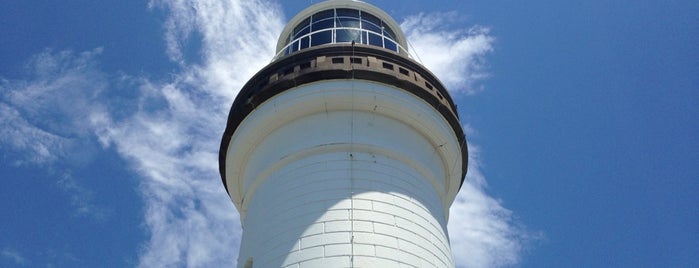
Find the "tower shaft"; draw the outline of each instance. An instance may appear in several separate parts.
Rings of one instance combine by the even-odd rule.
[[[335,0],[314,5],[293,18],[280,37],[278,58],[253,77],[243,88],[233,104],[222,143],[219,163],[224,184],[241,216],[243,231],[238,263],[242,267],[454,267],[446,226],[449,208],[464,178],[467,155],[464,136],[453,104],[445,88],[427,69],[408,58],[403,35],[390,17],[373,6],[357,1]]]
[[[435,140],[443,139],[441,143],[457,143],[448,139],[450,128],[431,107],[403,90],[380,84],[357,80],[331,80],[308,84],[276,96],[257,109],[243,127],[250,136],[241,143],[233,142],[230,147],[247,153],[230,159],[247,158],[245,170],[246,193],[244,199],[243,235],[239,263],[249,257],[264,267],[284,267],[296,264],[340,267],[397,267],[401,264],[441,267],[453,266],[446,230],[444,203],[440,197],[447,189],[443,159],[458,156],[459,151],[437,146]],[[256,133],[270,133],[262,138]],[[257,138],[253,145],[248,141]]]

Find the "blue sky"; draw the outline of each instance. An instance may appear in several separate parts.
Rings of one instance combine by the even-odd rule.
[[[457,103],[471,148],[469,176],[454,204],[449,228],[458,267],[699,267],[699,29],[699,2],[687,1],[406,1],[370,1],[402,23],[416,54],[447,85]],[[73,1],[3,1],[0,13],[0,170],[4,186],[0,188],[0,267],[88,267],[161,266],[222,267],[235,263],[240,235],[239,218],[217,175],[217,151],[229,107],[241,85],[272,58],[275,41],[287,19],[314,1],[265,2],[261,1]]]

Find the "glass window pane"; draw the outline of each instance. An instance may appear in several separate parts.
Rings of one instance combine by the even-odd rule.
[[[317,31],[323,29],[333,28],[334,26],[334,20],[332,19],[325,19],[327,20],[317,21],[319,22],[314,22],[312,26],[312,31]]]
[[[364,44],[368,44],[368,32],[364,31],[362,33],[362,43]]]
[[[298,33],[310,25],[310,18],[307,18],[301,22],[294,28],[293,35],[298,36],[297,32]]]
[[[296,39],[300,37],[309,33],[310,33],[310,26],[308,26],[302,29],[298,29],[300,30],[294,35],[293,39]]]
[[[395,51],[397,51],[397,47],[396,43],[392,41],[387,38],[384,39],[385,48]]]
[[[302,38],[300,41],[300,49],[304,49],[310,47],[310,37],[307,36],[307,37]]]
[[[362,23],[362,28],[370,31],[375,32],[380,34],[382,32],[380,26],[376,25],[369,21],[363,20]]]
[[[338,17],[348,17],[359,18],[359,10],[351,9],[338,8],[337,10],[336,8],[337,16]]]
[[[362,20],[365,20],[370,22],[376,25],[381,25],[381,20],[375,16],[365,12],[362,12],[361,14]]]
[[[298,50],[298,47],[299,43],[300,42],[296,41],[291,45],[291,52],[294,52]]]
[[[314,22],[329,18],[333,18],[334,16],[334,10],[332,9],[328,10],[322,11],[321,12],[315,13],[312,17],[313,22]]]
[[[336,27],[342,27],[359,28],[359,21],[358,19],[350,18],[338,18],[337,21]]]
[[[395,35],[393,31],[384,23],[382,26],[383,30],[384,30],[383,34],[386,36],[390,37],[391,39],[395,39]]]
[[[331,43],[332,41],[332,30],[325,30],[327,31],[318,32],[311,35],[311,47],[323,44]]]
[[[336,41],[337,43],[342,42],[350,42],[355,41],[355,43],[359,43],[360,41],[360,31],[358,30],[342,29],[337,29],[336,32]]]
[[[382,37],[378,35],[373,33],[369,33],[369,44],[381,47],[383,47]]]

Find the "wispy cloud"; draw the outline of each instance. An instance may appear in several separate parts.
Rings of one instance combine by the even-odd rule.
[[[22,266],[29,264],[29,261],[19,252],[11,248],[6,247],[1,250],[0,251],[0,256],[4,259],[8,260],[15,264],[15,265]]]
[[[168,12],[165,35],[167,53],[172,61],[180,64],[181,70],[169,81],[152,81],[147,78],[138,78],[140,97],[148,99],[131,116],[120,119],[104,117],[99,132],[99,138],[105,145],[114,146],[118,152],[132,163],[142,176],[141,190],[146,206],[145,224],[151,236],[140,253],[139,265],[144,267],[180,265],[190,267],[232,266],[235,262],[241,229],[237,213],[222,187],[217,170],[219,144],[230,106],[238,91],[249,78],[272,59],[276,39],[283,26],[281,11],[266,1],[176,1],[158,0],[150,2],[150,7],[163,9]],[[190,38],[201,38],[201,50],[193,51],[184,45],[190,43]]]
[[[401,27],[407,36],[411,50],[415,57],[437,75],[450,91],[460,93],[473,94],[481,91],[482,87],[478,86],[477,82],[488,77],[485,66],[485,56],[493,50],[494,37],[490,36],[488,27],[476,26],[453,27],[456,23],[460,23],[458,14],[454,12],[448,13],[423,13],[408,17],[401,23]]]
[[[75,209],[75,215],[80,216],[89,216],[97,220],[105,220],[112,213],[107,209],[94,205],[94,192],[91,190],[83,186],[71,175],[70,171],[66,171],[57,177],[60,177],[56,183],[57,187],[62,190],[70,196],[70,203]]]
[[[98,96],[106,89],[108,83],[105,75],[98,71],[94,58],[101,53],[101,48],[80,53],[69,51],[54,52],[50,50],[46,50],[34,56],[26,65],[27,78],[12,80],[3,79],[0,83],[0,136],[0,147],[13,165],[37,165],[45,167],[57,179],[54,184],[68,195],[77,215],[102,219],[108,214],[105,210],[94,205],[91,191],[82,186],[80,182],[71,176],[71,168],[88,164],[99,149],[97,143],[91,142],[94,138],[91,120],[92,115],[103,112],[103,108],[98,100]]]
[[[183,65],[184,70],[181,74],[182,82],[191,83],[205,83],[196,85],[199,90],[216,97],[226,97],[219,103],[225,106],[236,96],[239,89],[251,76],[269,62],[273,56],[277,38],[284,25],[282,12],[275,3],[263,0],[245,1],[231,1],[209,0],[204,1],[182,0],[151,0],[149,7],[166,9],[170,13],[165,23],[165,38],[170,59]],[[201,38],[201,51],[192,51],[181,44],[188,43],[190,38]],[[194,53],[198,59],[203,57],[203,63],[189,62],[184,56],[188,53]],[[223,107],[225,111],[231,107]]]
[[[46,164],[59,159],[67,160],[68,164],[79,164],[87,160],[65,152],[80,146],[85,157],[95,150],[82,142],[91,135],[92,129],[89,118],[90,115],[101,110],[96,101],[97,97],[106,87],[107,83],[103,74],[97,71],[93,58],[102,52],[100,48],[77,54],[70,51],[55,52],[47,50],[34,56],[26,65],[27,77],[20,80],[0,79],[0,132],[3,136],[0,145],[11,152],[21,152],[21,157],[15,157],[15,164],[36,163]]]
[[[498,267],[509,266],[519,263],[521,256],[526,245],[533,241],[538,240],[541,235],[527,230],[524,226],[516,221],[511,211],[502,206],[502,202],[490,196],[485,192],[486,180],[482,172],[480,149],[477,145],[469,142],[469,165],[468,174],[462,187],[450,209],[450,220],[448,226],[453,254],[458,267]]]
[[[5,153],[4,158],[8,159],[15,165],[21,165],[28,162],[33,163],[44,163],[51,162],[58,158],[58,154],[62,153],[58,150],[67,142],[65,138],[59,136],[35,127],[25,119],[17,109],[11,105],[1,102],[0,105],[0,134],[3,138],[0,142]]]

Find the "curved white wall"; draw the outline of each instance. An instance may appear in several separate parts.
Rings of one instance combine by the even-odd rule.
[[[253,111],[238,127],[227,150],[226,177],[229,192],[240,213],[244,229],[238,266],[242,266],[250,256],[255,267],[454,267],[446,227],[448,209],[461,183],[460,148],[451,128],[436,110],[420,99],[402,90],[381,84],[357,80],[332,80],[304,85],[275,96]]]

